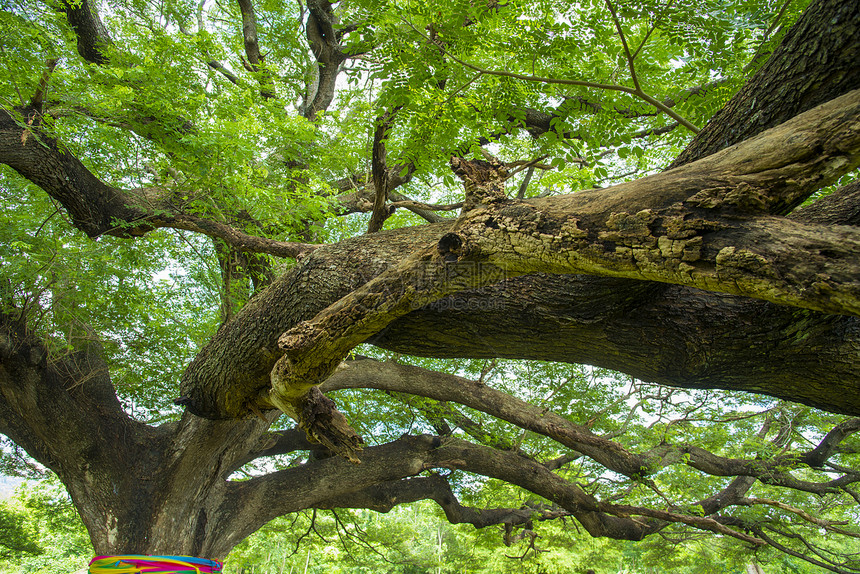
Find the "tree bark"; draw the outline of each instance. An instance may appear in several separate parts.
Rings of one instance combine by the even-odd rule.
[[[341,50],[338,41],[338,35],[335,29],[336,18],[333,13],[331,3],[324,0],[311,0],[307,3],[309,12],[306,28],[306,34],[308,42],[317,61],[316,82],[311,91],[306,95],[307,104],[302,111],[303,116],[313,121],[320,112],[324,112],[334,99],[335,87],[341,64],[346,60],[346,56]]]
[[[247,529],[247,517],[240,516],[241,501],[232,492],[228,476],[248,460],[249,453],[265,454],[280,441],[266,430],[273,420],[210,421],[187,414],[178,422],[154,427],[134,421],[125,414],[116,397],[106,367],[95,348],[60,357],[54,356],[6,314],[0,316],[0,430],[60,477],[88,529],[96,554],[167,554],[224,557],[238,540],[229,538],[238,518]],[[311,447],[302,437],[295,437],[279,451]],[[257,529],[263,522],[251,521]]]
[[[838,0],[824,0],[811,3],[799,20],[791,28],[768,60],[732,99],[709,120],[708,124],[670,165],[668,169],[681,166],[716,152],[784,122],[798,114],[860,87],[860,72],[856,63],[860,60],[860,44],[851,40],[860,34],[860,10],[855,3]],[[793,206],[787,204],[781,213],[788,213]]]
[[[860,403],[845,399],[857,395],[854,375],[858,368],[858,327],[855,320],[768,306],[746,300],[644,283],[578,277],[547,277],[509,280],[502,289],[490,287],[449,298],[393,322],[371,340],[378,345],[419,355],[488,357],[497,356],[581,362],[612,368],[649,381],[689,387],[714,387],[765,393],[838,412],[857,413]],[[362,237],[318,250],[301,268],[282,278],[247,308],[247,315],[226,326],[189,367],[181,383],[191,411],[210,417],[248,416],[250,400],[266,387],[266,377],[280,354],[276,344],[278,335],[311,316],[388,268],[386,263],[451,230],[446,224],[378,235],[379,243]],[[755,132],[744,132],[752,117],[788,117],[810,108],[808,99],[770,99],[771,83],[780,81],[782,71],[791,69],[796,51],[791,48],[775,52],[767,66],[749,82],[744,92],[754,94],[755,106],[742,107],[701,131],[695,140],[716,142],[688,154],[674,166],[736,142],[774,123],[774,119],[761,124]],[[811,85],[823,83],[833,69],[843,70],[840,91],[860,85],[860,73],[851,56],[858,48],[849,36],[827,35],[837,46],[822,52],[817,66],[808,69],[804,79]],[[797,25],[805,34],[788,36],[783,43],[800,42],[812,31],[823,34],[832,19],[853,27],[860,17],[856,8],[846,12],[842,3],[826,0],[806,12]],[[683,197],[652,197],[640,204],[635,196],[625,197],[627,211],[668,204]],[[802,199],[803,194],[790,194],[765,206],[768,211],[783,212]],[[806,374],[810,360],[821,366],[820,384],[811,385]],[[319,269],[337,269],[336,276],[319,273]],[[583,295],[569,304],[570,293]],[[711,135],[722,130],[733,136]],[[593,301],[606,302],[600,310]],[[773,360],[762,363],[762,354]]]

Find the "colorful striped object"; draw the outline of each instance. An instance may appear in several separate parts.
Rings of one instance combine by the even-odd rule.
[[[89,562],[89,574],[134,574],[138,573],[153,574],[220,574],[224,563],[219,561],[185,556],[157,556],[135,555],[121,555],[119,556],[98,556]]]

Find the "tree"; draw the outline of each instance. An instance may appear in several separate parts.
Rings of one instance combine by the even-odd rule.
[[[35,487],[21,486],[14,495],[4,500],[0,506],[0,527],[4,548],[0,556],[0,572],[26,572],[59,573],[75,571],[82,558],[91,552],[86,531],[81,524],[75,509],[60,485],[54,483]]]
[[[687,535],[692,528],[759,548],[769,547],[839,573],[859,570],[838,537],[856,537],[856,510],[838,511],[838,504],[859,504],[856,447],[849,438],[860,428],[859,186],[844,177],[860,165],[860,83],[857,3],[822,0],[798,14],[790,4],[705,2],[641,3],[618,10],[614,4],[451,2],[442,4],[309,2],[298,6],[125,3],[103,8],[84,2],[16,5],[4,11],[4,61],[10,76],[0,120],[0,160],[10,217],[6,227],[0,366],[0,432],[61,477],[98,551],[220,556],[274,517],[305,509],[362,508],[381,510],[423,498],[437,502],[450,522],[506,526],[506,542],[542,521],[573,517],[591,536],[630,540]],[[558,377],[556,412],[488,386],[517,370],[500,359],[529,359],[613,369],[640,380],[692,390],[679,401],[639,386],[596,410],[572,411],[584,372]],[[366,423],[367,448],[354,429],[364,409],[344,402],[345,417],[323,393],[353,388],[378,389],[425,419],[418,433],[386,441],[381,419]],[[501,480],[540,497],[520,504],[484,509],[462,504],[464,474]],[[748,407],[695,419],[698,388],[763,394],[805,405]],[[634,437],[621,417],[598,423],[611,404],[617,413],[636,393],[666,409],[641,420]],[[471,360],[455,368],[370,359],[353,352],[363,342],[394,354]],[[281,468],[238,481],[233,474],[250,462],[292,453],[296,458]],[[539,442],[527,445],[476,419],[475,411],[505,422]],[[218,303],[211,296],[210,260],[219,266]],[[153,285],[153,274],[170,275],[178,291]],[[205,310],[217,307],[221,325],[215,331]],[[172,418],[166,405],[173,398],[185,411]],[[606,189],[598,184],[651,173]],[[696,428],[704,419],[713,423],[706,437]]]

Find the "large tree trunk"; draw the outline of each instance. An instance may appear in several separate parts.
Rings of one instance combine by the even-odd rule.
[[[0,430],[59,476],[79,511],[97,554],[120,554],[125,553],[224,556],[234,545],[229,526],[238,509],[230,497],[226,478],[263,444],[261,438],[269,425],[261,421],[209,421],[187,414],[179,422],[153,427],[131,420],[123,411],[115,395],[106,367],[96,344],[62,357],[49,356],[48,350],[8,315],[0,315]],[[300,435],[296,436],[298,446],[307,446]]]
[[[860,58],[860,44],[848,40],[860,34],[860,18],[855,4],[838,0],[812,2],[802,17],[786,34],[783,40],[768,60],[732,99],[712,117],[707,126],[669,167],[681,166],[716,152],[784,122],[800,113],[860,87],[857,62]],[[786,205],[779,211],[787,213],[791,206]]]

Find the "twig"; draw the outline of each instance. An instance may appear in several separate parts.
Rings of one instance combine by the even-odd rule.
[[[639,80],[635,70],[634,61],[635,56],[631,54],[631,53],[616,12],[611,0],[606,0],[606,4],[612,16],[612,18],[621,41],[625,52],[629,70],[636,90],[641,91]]]
[[[770,35],[774,30],[789,5],[791,4],[792,0],[786,0],[772,23],[765,33],[754,55],[746,66],[741,70],[744,72],[748,72],[762,55],[761,50],[767,41]]]
[[[617,516],[633,515],[644,516],[668,522],[681,523],[700,529],[732,537],[757,546],[763,546],[768,543],[760,537],[751,536],[728,527],[711,518],[686,515],[672,512],[626,505],[616,505],[601,503],[599,510]]]
[[[516,165],[516,168],[508,172],[507,176],[504,179],[506,180],[523,170],[529,168],[533,173],[534,168],[539,167],[539,162],[549,157],[545,155],[526,162],[515,162],[512,164],[507,164],[507,166],[511,166]],[[540,169],[552,169],[552,166],[542,166],[541,164]]]
[[[801,509],[797,508],[776,500],[757,498],[744,498],[738,501],[738,504],[746,506],[761,505],[772,506],[794,514],[815,525],[830,531],[847,536],[856,538],[860,538],[860,533],[852,532],[834,527],[849,524],[849,521],[831,521],[818,518]]]
[[[752,526],[751,530],[768,544],[774,548],[788,555],[796,557],[809,563],[839,574],[848,574],[852,572],[858,572],[858,570],[845,570],[833,565],[832,561],[827,560],[830,564],[817,560],[811,557],[796,551],[778,542],[764,533],[762,528],[757,526]],[[805,540],[801,540],[805,543]]]
[[[646,44],[651,35],[656,28],[661,19],[663,15],[667,12],[674,2],[674,0],[670,0],[665,7],[663,12],[656,17],[653,24],[646,34],[636,51],[633,53],[632,57],[635,61],[635,59]]]
[[[485,69],[464,61],[453,55],[442,47],[441,48],[449,58],[463,66],[483,74],[512,78],[527,81],[551,84],[570,85],[612,91],[618,91],[630,94],[641,99],[665,113],[695,133],[699,133],[700,129],[689,121],[681,116],[659,101],[645,93],[640,89],[614,84],[606,84],[581,80],[550,78],[525,75],[506,71]],[[427,40],[432,41],[422,32],[406,20],[402,20],[417,33]]]
[[[469,80],[464,84],[452,92],[446,100],[445,103],[449,103],[457,94],[465,89],[480,78],[484,73],[479,71],[474,77]]]

